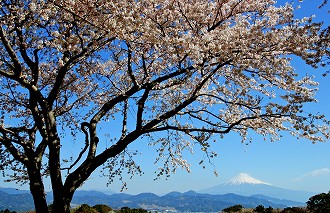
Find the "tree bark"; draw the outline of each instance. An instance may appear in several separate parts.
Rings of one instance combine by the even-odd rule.
[[[44,187],[40,173],[40,171],[36,169],[28,169],[29,173],[30,185],[30,190],[33,197],[35,209],[36,213],[49,213],[49,212],[45,195],[45,192]]]
[[[52,145],[49,146],[49,162],[50,176],[52,185],[53,195],[53,208],[55,213],[60,212],[62,213],[69,212],[67,209],[66,211],[64,206],[65,206],[63,201],[64,199],[64,194],[63,185],[60,166],[60,157],[59,159],[60,154],[60,150],[56,147],[60,145],[58,141],[54,141]]]

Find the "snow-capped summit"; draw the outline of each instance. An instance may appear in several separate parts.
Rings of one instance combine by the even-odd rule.
[[[250,174],[245,173],[241,173],[231,179],[229,181],[227,184],[235,185],[244,184],[262,184],[271,185],[271,184],[264,182],[260,180],[254,178],[249,175]]]
[[[297,201],[302,202],[306,202],[306,200],[314,194],[309,192],[298,191],[280,188],[252,177],[246,173],[241,173],[231,179],[227,182],[208,188],[198,191],[201,193],[220,195],[231,193],[244,196],[261,195],[267,196],[280,199],[285,199]]]

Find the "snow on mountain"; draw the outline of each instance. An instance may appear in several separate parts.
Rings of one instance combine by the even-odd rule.
[[[229,181],[227,184],[235,185],[244,184],[261,184],[272,185],[268,183],[267,183],[252,177],[249,174],[245,173],[241,173],[231,179]]]
[[[314,193],[309,192],[292,190],[280,188],[252,177],[246,173],[241,173],[224,183],[199,191],[200,193],[204,193],[216,195],[220,195],[229,193],[233,193],[238,195],[247,196],[257,195],[258,194],[280,199],[286,199],[301,202],[306,202]]]

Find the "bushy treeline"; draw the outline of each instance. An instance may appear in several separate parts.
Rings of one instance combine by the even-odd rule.
[[[306,202],[307,206],[308,207],[289,207],[282,209],[274,209],[270,206],[266,208],[262,205],[258,205],[256,208],[252,209],[244,209],[242,205],[236,205],[228,207],[222,210],[222,212],[243,212],[270,213],[330,213],[330,191],[327,193],[321,193],[313,196],[309,198],[310,199]]]
[[[222,210],[222,212],[231,213],[236,212],[253,213],[251,212],[262,213],[278,213],[283,212],[279,209],[274,209],[271,207],[270,206],[266,208],[262,205],[258,205],[257,207],[253,209],[249,208],[245,208],[241,205],[235,205],[226,208]]]
[[[73,213],[145,213],[149,212],[145,210],[140,208],[136,209],[134,208],[132,209],[128,207],[123,207],[119,210],[114,210],[110,207],[106,205],[103,205],[99,204],[92,207],[87,204],[83,204],[73,211]]]
[[[78,207],[78,208],[73,210],[73,213],[106,213],[113,212],[112,208],[106,205],[103,205],[99,204],[92,207],[87,204],[83,204]]]
[[[226,208],[222,210],[222,212],[229,213],[314,213],[312,212],[307,211],[307,209],[303,207],[289,207],[282,209],[275,209],[270,206],[268,207],[264,207],[263,205],[259,205],[255,208],[245,208],[241,205],[235,205]]]
[[[305,207],[287,207],[283,209],[275,208],[277,209],[272,208],[271,206],[267,207],[262,206],[264,205],[259,205],[255,208],[245,208],[241,205],[235,205],[226,208],[222,210],[222,212],[229,213],[330,213],[330,211],[323,212],[311,211],[309,210]]]

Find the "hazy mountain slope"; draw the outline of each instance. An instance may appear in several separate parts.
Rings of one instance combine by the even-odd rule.
[[[0,190],[0,210],[3,210],[8,209],[12,211],[26,211],[33,210],[34,208],[33,200],[31,194],[29,193],[17,192],[17,194],[9,194]]]
[[[272,203],[277,204],[285,205],[289,207],[294,207],[294,206],[298,207],[301,206],[305,206],[306,204],[307,203],[298,202],[290,200],[274,198],[263,195],[257,194],[259,195],[253,195],[250,197],[254,197],[260,199],[266,200]]]

